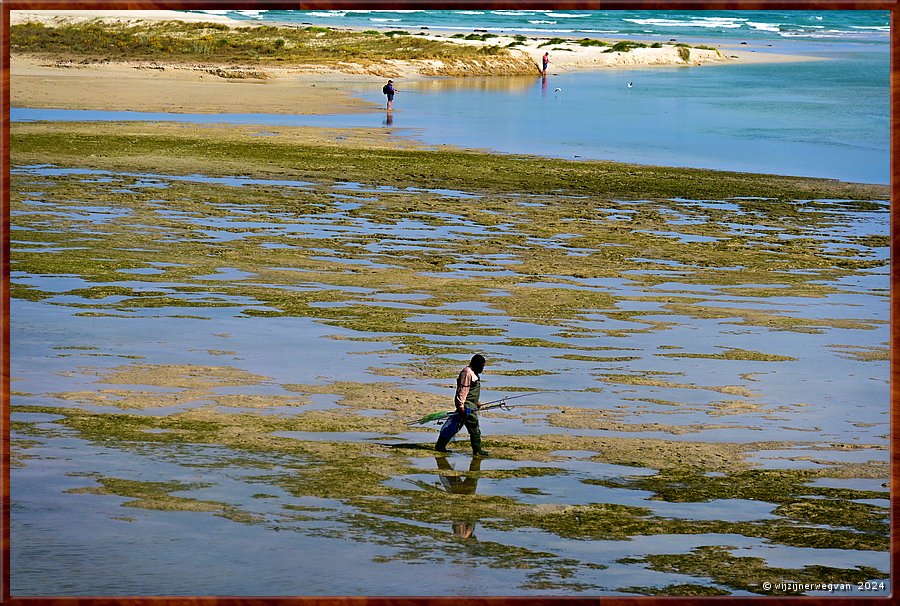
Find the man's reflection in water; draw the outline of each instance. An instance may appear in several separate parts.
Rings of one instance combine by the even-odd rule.
[[[547,88],[547,78],[545,74],[543,77],[542,75],[542,84],[541,88],[542,92],[542,96],[546,96]]]
[[[475,493],[482,459],[481,457],[472,457],[469,467],[469,474],[464,478],[454,473],[439,473],[439,477],[445,491],[454,494],[471,495]],[[475,529],[475,518],[453,521],[452,528],[455,535],[465,539],[474,538],[473,534]],[[446,457],[436,457],[436,462],[439,469],[445,472],[455,472]]]
[[[393,113],[389,111],[387,113],[386,111],[386,116],[384,121],[383,124],[387,126],[391,126],[393,123]]]

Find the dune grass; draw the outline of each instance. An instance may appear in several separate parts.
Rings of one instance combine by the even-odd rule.
[[[321,27],[302,28],[267,26],[233,27],[224,24],[183,22],[147,23],[136,25],[101,23],[95,21],[49,27],[35,22],[13,25],[10,29],[10,48],[12,53],[29,53],[90,62],[110,60],[150,60],[170,62],[198,62],[253,63],[268,65],[283,63],[306,63],[331,64],[344,61],[363,62],[389,59],[404,60],[453,60],[508,56],[508,51],[496,46],[478,47],[412,36],[400,31],[382,33],[372,30],[363,32],[345,31]]]

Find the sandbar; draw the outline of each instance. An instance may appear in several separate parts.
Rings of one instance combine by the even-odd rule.
[[[380,85],[386,75],[401,79],[426,79],[421,73],[439,71],[443,67],[436,61],[388,61],[374,68],[360,69],[350,66],[307,65],[228,67],[228,71],[245,70],[241,77],[222,77],[222,66],[139,61],[115,61],[83,63],[15,53],[10,58],[11,77],[10,94],[12,107],[189,113],[341,114],[375,111],[381,105],[354,95],[369,85],[380,100]],[[723,45],[718,51],[711,48],[690,48],[690,60],[686,63],[674,45],[664,45],[659,48],[637,48],[627,52],[604,52],[605,48],[578,46],[576,37],[547,47],[548,38],[530,37],[510,51],[535,64],[535,78],[543,52],[551,52],[550,74],[596,69],[630,69],[665,66],[728,65],[738,63],[800,61],[813,58],[740,49],[736,44]],[[99,11],[47,10],[43,11],[10,11],[11,24],[38,22],[51,26],[92,20],[134,24],[150,21],[186,21],[219,23],[237,27],[252,27],[259,24],[233,20],[220,15],[167,11]],[[422,32],[425,36],[452,43],[472,45],[505,45],[515,41],[511,35],[475,41]]]

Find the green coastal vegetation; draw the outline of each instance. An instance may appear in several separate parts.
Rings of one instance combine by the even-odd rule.
[[[259,26],[233,27],[224,24],[185,22],[143,23],[136,25],[95,21],[54,26],[30,23],[12,25],[10,29],[10,48],[12,53],[28,53],[63,61],[86,63],[117,61],[149,61],[174,64],[211,63],[276,67],[311,65],[331,67],[350,64],[366,67],[385,67],[387,61],[442,61],[452,65],[465,64],[479,73],[508,74],[534,74],[534,63],[511,55],[508,50],[499,46],[479,46],[458,44],[409,34],[403,31],[351,31],[320,27],[293,27]],[[423,70],[423,75],[439,75]],[[479,72],[479,61],[485,68]]]
[[[163,23],[146,23],[138,25],[92,22],[53,26],[31,23],[12,25],[10,33],[11,51],[66,56],[89,61],[130,60],[142,59],[164,62],[218,61],[225,62],[251,62],[271,65],[283,62],[298,64],[349,61],[362,61],[472,58],[487,54],[501,56],[506,52],[495,47],[477,47],[415,37],[403,31],[349,31],[320,27],[293,27],[259,26],[233,27],[224,24],[171,21]]]

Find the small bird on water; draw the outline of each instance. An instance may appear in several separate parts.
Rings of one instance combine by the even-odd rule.
[[[561,92],[562,89],[558,87],[556,88],[555,88],[554,92]]]
[[[628,88],[632,88],[633,86],[633,82],[628,82],[627,85]]]

